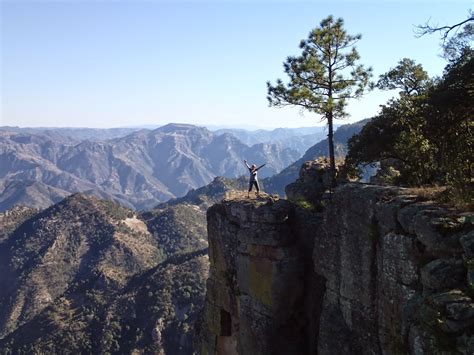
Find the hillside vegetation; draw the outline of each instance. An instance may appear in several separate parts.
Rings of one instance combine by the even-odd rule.
[[[76,194],[43,211],[26,208],[16,208],[0,214],[0,283],[7,286],[0,290],[0,348],[5,355],[13,351],[20,353],[130,353],[136,351],[151,353],[191,354],[195,323],[203,306],[208,269],[206,214],[207,207],[222,199],[227,191],[247,186],[245,180],[216,178],[208,185],[189,192],[186,196],[164,203],[149,211],[139,214],[116,204],[81,194]]]

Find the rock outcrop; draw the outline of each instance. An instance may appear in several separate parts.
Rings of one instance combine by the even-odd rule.
[[[305,162],[300,169],[299,178],[294,182],[285,186],[285,194],[289,200],[303,208],[311,208],[315,210],[321,211],[324,205],[325,194],[331,184],[330,163],[326,158],[321,158],[316,160]]]
[[[329,156],[328,147],[329,147],[328,140],[325,139],[320,141],[308,149],[303,156],[292,164],[288,166],[279,173],[267,178],[262,179],[263,186],[265,187],[265,190],[273,194],[276,193],[283,197],[285,193],[285,187],[289,184],[294,182],[298,178],[301,166],[307,162],[316,159]],[[347,141],[354,135],[359,133],[360,131],[369,120],[368,118],[354,123],[339,126],[334,133],[335,154],[336,158],[342,158],[346,156],[347,152]]]
[[[314,190],[314,197],[304,204],[268,197],[257,199],[234,198],[225,200],[208,209],[210,268],[204,316],[198,336],[200,354],[428,354],[444,352],[474,354],[474,236],[472,215],[440,207],[433,202],[423,201],[406,189],[358,184],[345,184],[329,196],[317,197],[321,186]],[[311,163],[300,178],[301,185],[311,176],[320,179],[319,174],[310,174]],[[304,186],[291,186],[289,196],[301,196]],[[322,209],[311,207],[319,202]]]

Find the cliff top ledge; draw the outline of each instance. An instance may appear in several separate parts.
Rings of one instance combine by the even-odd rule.
[[[261,193],[258,197],[254,193],[250,193],[250,197],[247,197],[247,191],[241,191],[233,190],[227,192],[221,202],[214,205],[208,209],[208,216],[217,211],[226,216],[231,220],[240,225],[251,223],[275,224],[285,223],[292,211],[292,204],[285,199],[280,199],[277,195],[273,196],[266,193]]]
[[[236,190],[231,190],[226,192],[222,201],[225,202],[235,201],[244,202],[255,203],[259,205],[269,203],[267,202],[274,203],[280,199],[278,195],[271,195],[264,192],[261,192],[259,196],[258,196],[253,192],[250,193],[249,198],[246,191]]]

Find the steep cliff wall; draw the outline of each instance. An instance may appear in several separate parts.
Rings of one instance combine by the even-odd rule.
[[[299,352],[303,340],[300,333],[303,325],[300,320],[301,316],[301,300],[304,294],[304,266],[289,221],[293,212],[292,205],[288,201],[268,199],[257,200],[228,199],[208,210],[208,225],[212,271],[208,280],[205,317],[206,321],[202,346],[202,353],[223,353],[234,354],[265,353],[279,348],[289,354]]]
[[[428,354],[445,351],[473,353],[474,347],[473,327],[474,323],[474,305],[471,298],[473,289],[472,270],[467,279],[474,238],[470,217],[440,208],[429,202],[417,202],[417,196],[404,195],[404,190],[374,186],[348,185],[337,191],[324,213],[324,224],[315,237],[313,257],[315,271],[326,279],[326,291],[324,297],[318,337],[318,353],[328,354],[337,349],[349,353],[401,353]]]
[[[208,210],[208,224],[211,269],[208,282],[204,320],[199,331],[200,353],[205,354],[389,354],[398,353],[429,354],[445,351],[474,354],[474,237],[473,216],[441,208],[430,202],[423,202],[403,189],[368,185],[346,184],[330,196],[303,201],[302,195],[290,194],[295,203],[270,197],[250,200],[239,198],[225,200]],[[293,192],[306,189],[293,186]],[[299,184],[309,183],[303,177]]]

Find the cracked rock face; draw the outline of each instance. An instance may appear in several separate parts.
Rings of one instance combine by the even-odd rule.
[[[474,237],[471,217],[443,209],[430,202],[423,202],[403,189],[370,185],[348,184],[338,188],[330,198],[322,194],[324,210],[316,210],[297,203],[271,198],[252,200],[236,198],[215,205],[207,212],[211,267],[207,290],[205,315],[199,336],[202,354],[390,354],[397,353],[428,354],[446,352],[468,354],[474,353],[473,253]],[[308,186],[309,174],[299,182]],[[303,191],[297,186],[292,186],[293,191]]]
[[[256,200],[237,199],[225,200],[209,209],[208,214],[208,227],[211,270],[207,288],[204,329],[201,344],[201,353],[250,354],[264,354],[282,351],[289,353],[298,353],[302,351],[302,324],[299,313],[303,296],[303,260],[299,258],[297,239],[291,229],[293,207],[288,201],[264,198]]]
[[[426,354],[444,351],[472,353],[473,319],[472,286],[467,278],[471,247],[470,240],[473,226],[462,217],[451,211],[444,210],[429,202],[419,202],[415,196],[407,195],[406,190],[389,187],[350,184],[340,187],[323,213],[324,217],[323,227],[316,233],[313,254],[315,272],[325,277],[327,288],[323,303],[318,340],[318,354],[347,353],[403,353]]]

